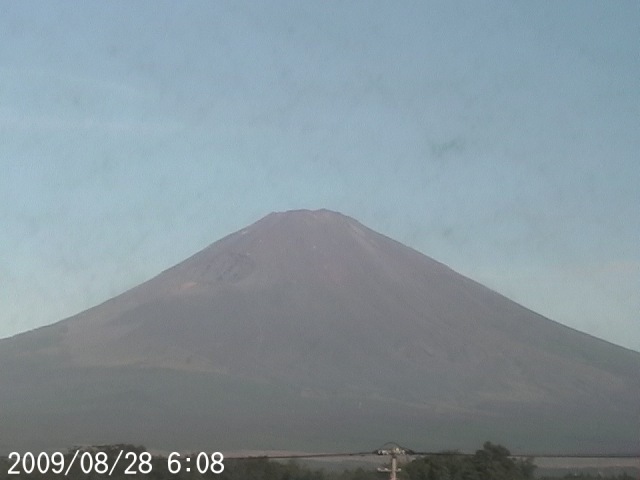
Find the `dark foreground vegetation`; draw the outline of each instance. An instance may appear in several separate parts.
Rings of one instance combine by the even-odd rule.
[[[195,480],[204,479],[231,480],[387,480],[390,474],[378,472],[373,468],[360,468],[342,471],[328,471],[310,468],[295,462],[272,461],[266,458],[236,459],[228,458],[220,462],[220,457],[202,454],[199,459],[196,454],[188,462],[185,457],[150,456],[144,448],[130,445],[114,445],[81,449],[70,469],[66,471],[74,456],[75,449],[64,454],[45,454],[30,456],[23,453],[20,459],[16,456],[0,457],[0,480],[18,479],[29,480],[67,479],[72,480],[96,480],[110,478],[116,480],[132,479],[149,480]],[[535,466],[532,459],[514,459],[505,447],[487,442],[472,455],[464,455],[454,452],[447,452],[404,462],[398,475],[398,480],[525,480],[534,478]],[[563,478],[574,480],[635,480],[627,474],[608,477],[604,476],[578,475],[574,473]],[[115,461],[121,451],[120,460]],[[538,479],[552,478],[539,476]]]

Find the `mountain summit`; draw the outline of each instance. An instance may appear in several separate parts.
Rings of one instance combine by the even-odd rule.
[[[134,442],[165,449],[205,448],[228,449],[303,449],[368,448],[392,439],[421,448],[469,448],[486,439],[504,442],[516,450],[629,451],[635,447],[640,393],[640,355],[555,323],[466,278],[442,264],[368,228],[349,217],[326,210],[274,213],[224,238],[145,283],[98,306],[50,326],[0,341],[0,385],[11,387],[0,390],[0,428],[13,443],[2,448],[56,448],[84,443]],[[41,421],[52,427],[43,435]]]

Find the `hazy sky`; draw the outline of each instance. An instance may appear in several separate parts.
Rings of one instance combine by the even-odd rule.
[[[55,2],[0,2],[0,338],[65,318],[138,284],[224,236],[275,210],[328,208],[341,211],[554,320],[640,351],[640,3],[636,1],[490,2],[372,1],[210,2],[109,1]]]

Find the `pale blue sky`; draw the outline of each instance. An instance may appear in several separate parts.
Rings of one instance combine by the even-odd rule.
[[[214,2],[103,1],[63,2],[0,2],[0,338],[60,320],[138,284],[215,241],[270,212],[300,208],[326,208],[341,211],[554,320],[640,351],[640,3],[635,1],[493,2],[368,1]]]

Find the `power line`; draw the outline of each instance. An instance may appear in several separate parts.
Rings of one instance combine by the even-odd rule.
[[[225,456],[226,459],[248,460],[261,459],[295,459],[330,458],[376,456],[383,455],[377,450],[372,451],[358,452],[311,453],[289,454],[272,454],[240,456]],[[512,453],[508,456],[516,458],[576,458],[593,459],[597,458],[604,459],[608,458],[615,459],[640,459],[640,453],[632,453],[520,453]],[[416,457],[429,456],[473,456],[475,453],[455,451],[416,451],[405,449],[400,455]]]
[[[306,458],[339,457],[368,456],[374,455],[374,453],[369,451],[370,452],[349,452],[347,453],[343,452],[337,453],[293,454],[269,454],[261,455],[239,456],[225,456],[225,459],[248,459],[246,460],[255,459],[287,459]]]

